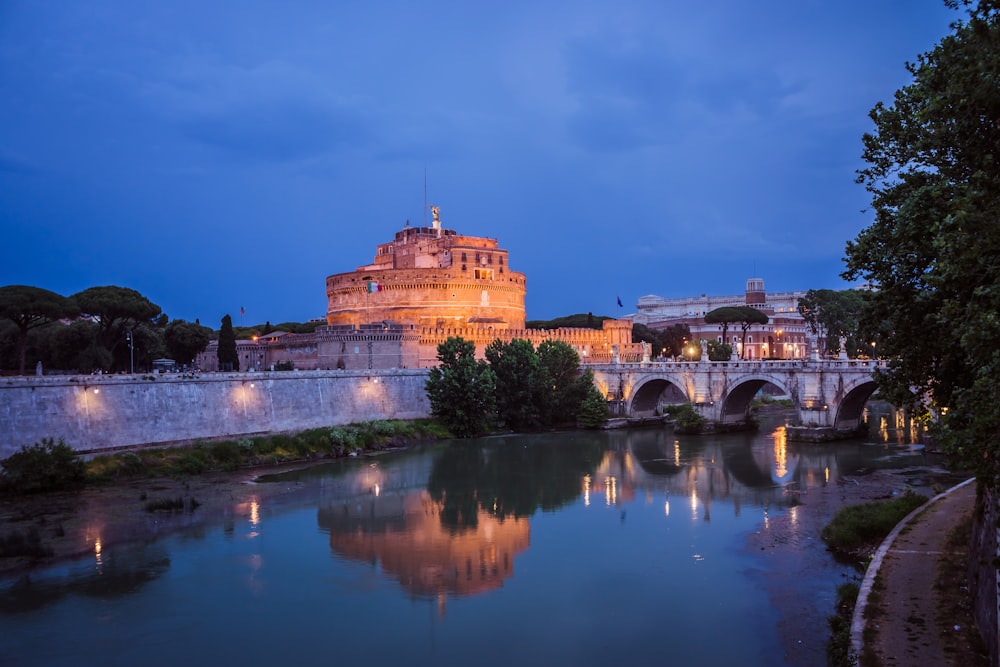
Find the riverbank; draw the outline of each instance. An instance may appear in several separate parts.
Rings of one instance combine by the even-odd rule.
[[[282,472],[316,462],[300,462],[288,464],[243,469],[228,473],[207,473],[184,478],[162,477],[122,480],[106,485],[92,486],[76,491],[0,497],[0,538],[38,536],[37,548],[45,555],[0,558],[0,580],[27,574],[36,567],[49,565],[119,545],[153,540],[176,530],[209,523],[229,515],[249,512],[250,502],[267,499],[273,501],[292,496],[303,485],[299,483],[261,484],[254,481],[258,475]],[[179,501],[182,508],[149,510],[156,505],[170,506]]]
[[[747,549],[751,554],[766,555],[765,566],[758,574],[760,583],[768,592],[779,615],[778,629],[788,664],[803,667],[826,663],[826,645],[830,634],[827,620],[835,611],[837,586],[842,583],[861,582],[865,562],[839,563],[831,556],[820,536],[822,529],[842,507],[895,497],[909,490],[930,497],[940,490],[951,486],[963,478],[940,467],[930,464],[926,466],[874,471],[864,474],[841,477],[837,482],[807,489],[789,488],[785,491],[795,499],[791,507],[771,518],[747,538]]]

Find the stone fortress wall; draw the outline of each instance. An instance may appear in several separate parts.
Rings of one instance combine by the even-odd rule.
[[[233,439],[269,433],[295,432],[313,428],[383,419],[412,419],[429,417],[430,407],[425,390],[426,370],[389,370],[376,373],[357,371],[239,373],[76,376],[14,377],[0,379],[0,460],[11,455],[22,446],[35,444],[46,438],[60,439],[79,452],[98,453],[140,446],[188,444],[202,440]]]

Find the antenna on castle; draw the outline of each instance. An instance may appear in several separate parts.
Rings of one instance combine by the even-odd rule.
[[[427,200],[427,171],[425,163],[424,172],[424,191],[423,214],[423,227],[427,227],[427,221],[426,219],[428,207]]]

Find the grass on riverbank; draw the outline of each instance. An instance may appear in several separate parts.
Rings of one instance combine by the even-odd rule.
[[[214,471],[233,471],[241,468],[323,458],[335,458],[370,450],[399,446],[413,441],[449,437],[448,432],[437,423],[429,420],[380,420],[354,424],[306,430],[295,434],[278,434],[202,443],[184,447],[145,449],[95,457],[87,463],[87,480],[96,483],[111,481],[123,477],[182,476]]]
[[[925,503],[927,497],[908,491],[902,495],[891,500],[873,502],[850,506],[842,509],[822,531],[821,536],[829,548],[838,558],[853,562],[866,559],[901,520],[911,512]]]
[[[52,476],[73,474],[75,481],[91,484],[106,484],[121,479],[170,476],[181,477],[216,471],[229,472],[240,468],[345,456],[365,451],[400,446],[414,441],[444,438],[450,435],[440,424],[430,420],[379,420],[354,424],[314,429],[292,434],[278,434],[211,442],[201,442],[188,446],[140,449],[96,456],[85,463],[64,444],[46,443],[54,453],[40,450],[38,445],[24,449],[32,455],[27,459],[20,453],[0,463],[0,491],[12,494],[28,493],[63,487]],[[72,453],[73,466],[53,466],[65,449]],[[11,460],[19,464],[17,476],[9,467]],[[35,479],[43,471],[45,484],[35,484]],[[32,481],[30,485],[20,481]]]

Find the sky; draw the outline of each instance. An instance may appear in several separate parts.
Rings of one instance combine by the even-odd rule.
[[[576,313],[634,313],[638,297],[742,294],[747,277],[761,277],[769,292],[851,287],[840,278],[846,243],[872,222],[869,194],[855,181],[871,107],[911,81],[904,64],[932,48],[962,15],[937,0],[717,0],[710,2],[663,0],[402,1],[0,0],[0,284],[29,284],[69,295],[95,285],[135,288],[174,318],[217,327],[226,313],[248,324],[308,320],[326,315],[325,277],[372,262],[376,248],[405,226],[430,220],[423,203],[439,206],[443,226],[463,234],[496,238],[509,253],[510,269],[527,274],[527,318],[546,319]]]

